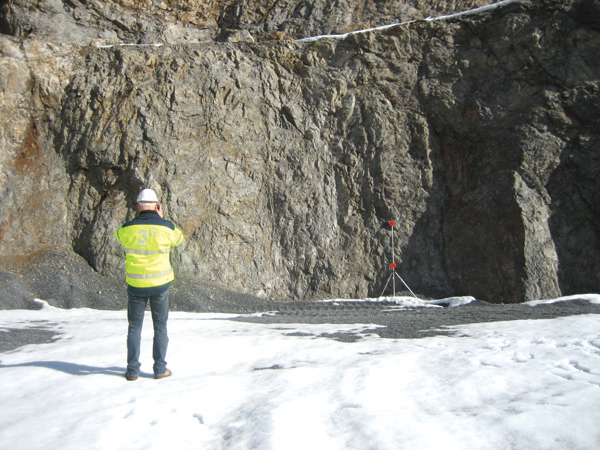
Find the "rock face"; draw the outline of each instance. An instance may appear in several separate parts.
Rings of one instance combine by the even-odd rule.
[[[44,1],[22,12],[29,2],[4,2],[2,29],[14,36],[0,36],[0,121],[0,256],[27,255],[50,247],[76,251],[107,279],[121,278],[124,257],[112,233],[132,215],[136,193],[145,186],[157,190],[169,217],[185,231],[186,242],[173,256],[180,283],[220,285],[250,294],[282,300],[380,296],[386,283],[394,251],[399,272],[414,292],[427,296],[471,295],[486,301],[513,302],[600,290],[599,124],[600,110],[600,7],[597,2],[509,2],[501,7],[451,19],[414,22],[337,39],[261,41],[257,29],[296,37],[349,28],[342,19],[315,13],[300,32],[294,28],[289,8],[324,11],[325,2],[274,2],[267,15],[267,1],[252,9],[249,2],[203,3],[204,15],[184,2],[149,2],[144,9],[122,0],[113,4],[129,14],[112,19],[118,39],[168,43],[166,27],[182,37],[177,44],[86,46],[94,39],[104,39],[89,24],[92,17],[106,17],[109,7],[98,1]],[[61,44],[24,36],[25,23],[40,23],[42,11],[62,5],[80,29],[80,36]],[[381,21],[400,2],[379,2],[377,11],[347,17]],[[254,37],[235,42],[214,42],[236,26]],[[419,7],[419,2],[403,3],[408,18],[430,11]],[[149,18],[158,10],[174,19],[152,22]],[[134,16],[145,35],[131,33]],[[395,220],[393,248],[389,220]],[[195,31],[186,30],[195,16]],[[213,29],[200,38],[199,29]]]
[[[358,2],[354,0],[292,0],[288,1],[270,0],[217,0],[207,1],[173,0],[0,0],[0,32],[22,38],[34,36],[39,39],[86,46],[91,43],[156,43],[173,44],[207,42],[215,40],[226,40],[234,33],[245,32],[245,40],[277,39],[273,34],[295,39],[324,34],[343,33],[348,31],[463,11],[490,3],[486,0],[389,0],[374,2]]]

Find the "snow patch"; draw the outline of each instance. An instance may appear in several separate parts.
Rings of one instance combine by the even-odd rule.
[[[473,297],[469,296],[459,297],[451,297],[443,299],[431,300],[424,300],[413,297],[405,296],[397,296],[395,297],[389,297],[369,298],[360,300],[344,299],[332,299],[324,300],[321,302],[336,303],[343,303],[347,302],[358,303],[391,303],[399,306],[405,308],[436,307],[453,307],[465,305],[477,300]]]
[[[504,450],[508,448],[558,450],[569,448],[596,450],[600,441],[600,315],[584,315],[545,320],[526,320],[445,327],[462,336],[437,336],[420,339],[384,339],[366,332],[362,339],[349,343],[315,337],[328,333],[361,333],[373,328],[368,324],[259,324],[229,320],[236,315],[174,312],[169,319],[170,346],[167,360],[174,376],[159,383],[152,379],[152,329],[149,311],[142,335],[142,375],[136,382],[125,381],[127,312],[45,307],[39,310],[0,310],[0,328],[19,329],[41,321],[61,335],[51,343],[29,345],[0,355],[0,441],[6,449],[82,450],[159,449],[197,450],[232,449],[282,450],[307,449],[321,450],[471,449]],[[470,297],[456,297],[440,300],[452,304],[464,304]],[[392,298],[400,305],[414,304],[415,298]],[[597,302],[599,295],[567,297]]]
[[[529,301],[524,303],[531,306],[535,306],[545,304],[551,304],[560,302],[573,301],[587,301],[593,304],[600,304],[600,294],[580,294],[578,295],[566,296],[554,299]]]

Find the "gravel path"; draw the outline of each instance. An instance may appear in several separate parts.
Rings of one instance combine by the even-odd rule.
[[[232,320],[258,323],[279,324],[301,323],[316,324],[374,324],[372,332],[384,338],[411,339],[451,333],[443,327],[465,324],[513,320],[536,320],[583,314],[600,314],[600,306],[584,300],[577,300],[532,306],[525,304],[500,305],[477,301],[462,306],[450,307],[402,309],[391,303],[365,302],[280,302],[266,300],[212,286],[175,282],[171,290],[171,310],[195,312],[220,312],[240,315]],[[0,281],[4,288],[0,293],[0,309],[36,309],[31,299],[39,297],[60,308],[87,307],[98,309],[126,309],[126,296],[124,284],[104,279],[90,269],[86,262],[71,255],[67,257],[53,253],[26,264],[16,265],[0,264]],[[34,329],[0,329],[0,352],[10,351],[24,345],[50,342],[57,335],[42,323],[36,323]],[[354,334],[336,334],[324,336],[348,342],[362,338]],[[257,312],[276,312],[268,315],[246,316]]]
[[[463,324],[515,320],[527,320],[546,319],[583,314],[600,314],[600,306],[583,300],[572,301],[534,306],[523,304],[499,305],[478,301],[462,306],[442,308],[423,308],[401,309],[392,304],[350,303],[299,303],[283,304],[275,315],[267,315],[259,317],[240,317],[235,320],[259,323],[306,323],[321,324],[325,323],[346,324],[358,323],[380,325],[371,331],[384,338],[411,339],[450,333],[444,327]],[[360,337],[353,335],[337,335],[331,336],[343,341],[353,341]]]
[[[533,306],[521,304],[499,305],[478,301],[463,306],[440,308],[420,308],[402,309],[393,304],[377,303],[345,302],[341,303],[303,302],[284,303],[263,301],[257,298],[254,302],[242,295],[244,301],[236,309],[234,299],[235,295],[230,294],[229,301],[220,308],[214,299],[209,310],[213,312],[226,312],[240,315],[231,319],[244,322],[270,324],[295,324],[299,323],[316,324],[364,324],[375,325],[370,332],[377,334],[383,338],[406,339],[424,338],[429,336],[454,334],[454,330],[444,330],[448,326],[499,321],[547,319],[582,314],[600,314],[600,306],[583,300],[578,300]],[[36,328],[22,329],[5,329],[0,332],[0,353],[13,350],[24,345],[51,342],[57,333],[45,328],[43,323],[37,323]],[[346,342],[353,342],[361,338],[363,334],[345,333],[334,333],[320,336]],[[249,316],[249,313],[269,311],[273,314]]]

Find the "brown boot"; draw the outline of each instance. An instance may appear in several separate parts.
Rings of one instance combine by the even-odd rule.
[[[134,381],[138,379],[140,377],[136,376],[133,376],[127,373],[126,372],[125,377],[127,380],[128,381]]]
[[[160,379],[164,378],[169,377],[173,374],[172,373],[169,369],[165,369],[167,370],[161,375],[155,375],[154,379]]]

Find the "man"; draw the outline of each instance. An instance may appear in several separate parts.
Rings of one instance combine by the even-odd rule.
[[[139,361],[141,340],[141,334],[146,304],[150,302],[154,331],[153,349],[154,367],[154,379],[162,379],[172,375],[165,360],[168,343],[167,326],[169,303],[168,297],[170,284],[174,280],[174,275],[170,260],[170,248],[180,245],[183,241],[183,233],[171,222],[163,218],[163,211],[155,192],[150,189],[143,189],[139,195],[137,201],[138,217],[126,223],[115,232],[115,238],[125,247],[126,259],[126,281],[128,285],[128,307],[127,370],[125,376],[128,381],[138,380],[141,365]]]

